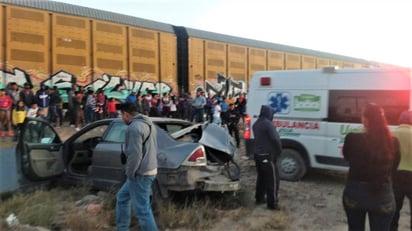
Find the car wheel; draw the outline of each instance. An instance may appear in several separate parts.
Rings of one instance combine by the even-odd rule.
[[[281,154],[277,161],[277,165],[279,172],[280,179],[291,181],[297,181],[301,179],[307,172],[307,166],[304,159],[303,158],[296,150],[290,149],[283,149]]]

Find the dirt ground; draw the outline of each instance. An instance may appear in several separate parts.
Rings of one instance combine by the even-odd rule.
[[[273,213],[281,213],[287,220],[288,226],[283,230],[298,231],[327,231],[325,230],[342,231],[347,230],[346,218],[341,201],[342,194],[346,177],[345,173],[319,170],[312,170],[301,181],[295,182],[281,181],[280,186],[279,199],[281,210],[277,211],[266,210],[265,205],[253,206],[253,212],[243,217],[239,217],[239,211],[225,211],[220,221],[216,223],[211,230],[235,230],[239,231],[248,230],[261,230],[271,230],[269,229],[262,229],[261,223],[266,223],[275,222]],[[253,192],[255,187],[256,173],[254,161],[250,160],[244,160],[240,157],[244,156],[244,151],[243,142],[235,159],[241,168],[241,183],[243,188]],[[401,213],[400,226],[399,231],[405,231],[410,230],[409,218],[410,216],[409,201],[405,200],[404,207]],[[74,128],[66,127],[62,127],[60,131],[60,136],[64,139],[74,132]],[[250,200],[254,200],[253,195],[249,195]]]
[[[281,210],[289,220],[289,225],[288,230],[326,230],[347,230],[346,219],[341,201],[341,197],[345,180],[345,174],[337,172],[319,171],[312,170],[302,181],[296,182],[280,181],[279,200]],[[238,160],[242,168],[242,174],[241,178],[243,186],[254,189],[256,177],[256,173],[254,161]],[[256,207],[256,209],[262,209],[265,211],[258,216],[270,216],[273,212],[266,209],[265,205]]]
[[[279,200],[281,210],[288,218],[289,227],[285,230],[298,231],[331,231],[342,231],[347,230],[346,216],[342,204],[341,198],[343,191],[347,173],[341,172],[311,169],[307,175],[299,182],[280,181]],[[241,179],[243,187],[249,187],[253,190],[255,186],[256,174],[254,161],[250,160],[244,160],[240,158],[245,150],[241,147],[237,160],[242,170]],[[267,210],[264,205],[255,207],[252,217],[247,217],[248,222],[262,222],[265,218],[269,219],[274,218],[270,215],[274,211]],[[406,198],[401,215],[399,227],[399,231],[406,231],[411,230],[409,222],[410,215],[409,202]],[[237,228],[232,230],[246,230],[231,224]]]

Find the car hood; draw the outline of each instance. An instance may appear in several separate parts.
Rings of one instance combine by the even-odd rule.
[[[194,130],[201,129],[201,137],[198,142],[199,143],[209,148],[217,150],[233,157],[236,152],[236,145],[234,140],[229,133],[227,128],[211,123],[205,123],[203,124],[196,124],[186,128],[178,131],[171,134],[172,137],[176,139],[180,137],[190,133]]]

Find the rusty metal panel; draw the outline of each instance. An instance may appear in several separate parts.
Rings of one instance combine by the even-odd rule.
[[[323,58],[321,58],[317,57],[316,60],[316,68],[319,69],[324,68],[322,67],[330,66],[329,59]]]
[[[206,73],[205,80],[210,82],[213,84],[217,82],[217,74],[219,73],[225,76],[227,75],[226,70],[226,44],[224,43],[206,40],[205,43],[205,49]]]
[[[159,71],[159,34],[155,31],[134,27],[129,28],[129,46],[130,62],[131,72],[130,79],[133,80],[145,81],[149,80],[154,81],[158,81],[160,76]]]
[[[206,75],[205,71],[204,58],[204,40],[192,37],[189,40],[189,83],[188,85],[189,89],[185,89],[185,91],[194,91],[197,87],[205,85],[204,84],[205,77]]]
[[[360,63],[354,63],[353,69],[354,68],[362,68],[369,67],[365,65]]]
[[[11,67],[17,67],[28,71],[35,83],[44,79],[49,73],[49,63],[50,59],[49,52],[50,44],[49,39],[50,33],[49,29],[50,21],[48,13],[43,11],[36,10],[12,6],[7,6],[6,9],[6,39],[7,37],[6,58],[7,64]]]
[[[126,26],[118,24],[110,23],[96,20],[92,22],[93,28],[92,32],[93,40],[93,67],[96,77],[101,77],[104,73],[108,73],[113,75],[124,76],[128,74],[127,65],[127,47]]]
[[[289,53],[285,53],[285,69],[288,70],[292,70],[301,69],[301,56],[298,54]]]
[[[90,23],[88,19],[58,14],[53,14],[52,22],[52,26],[53,66],[53,72],[57,72],[63,70],[75,75],[79,84],[85,84],[92,80],[88,79],[91,75],[91,38]]]
[[[269,50],[268,53],[268,62],[269,70],[284,70],[284,66],[285,60],[284,52]]]
[[[316,69],[316,58],[313,56],[309,56],[303,55],[301,56],[302,62],[301,70],[302,69]]]
[[[228,47],[228,76],[231,76],[234,80],[247,81],[247,48],[243,46],[239,46],[231,44],[229,44]]]
[[[354,68],[355,66],[355,64],[351,62],[343,62],[343,68]]]
[[[20,6],[28,8],[33,8],[62,14],[82,17],[115,23],[151,29],[153,30],[166,32],[173,33],[173,27],[169,24],[140,18],[102,10],[95,9],[88,7],[79,6],[71,4],[61,2],[45,0],[1,0],[0,2],[6,4]]]
[[[169,86],[174,94],[178,94],[177,74],[177,49],[176,36],[173,34],[160,32],[160,52],[161,74],[161,81]],[[166,92],[161,92],[164,93]]]
[[[266,50],[263,49],[251,48],[249,50],[249,80],[247,81],[250,81],[251,76],[257,71],[267,70],[266,62],[267,56]]]

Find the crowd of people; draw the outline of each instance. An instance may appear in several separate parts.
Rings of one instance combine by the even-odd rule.
[[[55,122],[59,127],[62,121],[62,113],[61,106],[62,100],[57,88],[49,88],[45,85],[41,85],[39,90],[35,92],[33,90],[33,86],[29,83],[25,83],[22,89],[14,82],[8,84],[7,89],[0,89],[0,136],[3,137],[7,134],[8,136],[13,137],[16,141],[20,129],[26,117],[36,117]]]
[[[67,90],[67,104],[63,110],[63,101],[61,96],[57,87],[51,87],[41,84],[37,91],[33,91],[33,86],[29,83],[25,83],[22,89],[17,83],[10,82],[6,89],[0,89],[0,135],[3,136],[7,135],[17,137],[18,131],[26,116],[33,117],[43,117],[59,129],[64,121],[68,121],[71,127],[75,127],[78,130],[85,125],[94,121],[106,118],[112,118],[119,117],[119,100],[107,97],[102,89],[94,90],[90,87],[86,89],[82,86],[73,85],[71,89]],[[195,122],[203,122],[207,121],[221,125],[226,124],[239,145],[239,133],[237,124],[245,112],[246,106],[246,102],[245,93],[241,94],[236,98],[229,94],[227,98],[223,95],[205,96],[205,92],[201,90],[196,91],[196,96],[192,97],[190,92],[184,94],[180,96],[176,96],[171,93],[166,93],[161,95],[148,89],[142,92],[137,92],[133,89],[124,101],[136,104],[138,112],[144,115],[152,117],[163,117],[178,118],[188,120]]]

